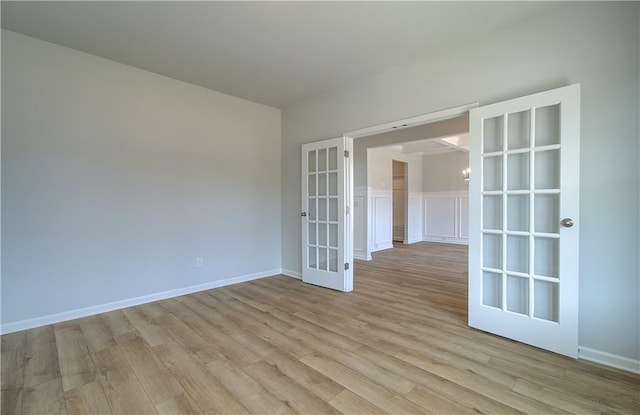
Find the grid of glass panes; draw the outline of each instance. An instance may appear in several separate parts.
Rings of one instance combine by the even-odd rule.
[[[306,199],[307,203],[307,218],[306,225],[308,229],[306,242],[308,259],[307,263],[309,268],[332,272],[338,272],[338,150],[336,146],[325,149],[312,150],[308,152],[307,175],[308,182]]]
[[[560,169],[560,104],[536,108],[483,120],[482,141],[482,205],[481,219],[482,271],[481,288],[482,304],[539,319],[558,322],[559,296],[559,273]]]

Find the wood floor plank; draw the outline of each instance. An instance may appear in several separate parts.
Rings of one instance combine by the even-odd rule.
[[[163,363],[155,354],[149,345],[141,338],[136,338],[119,346],[124,356],[127,360],[136,376],[138,382],[143,388],[151,401],[154,405],[162,402],[175,396],[181,395],[184,391],[176,379],[170,375],[168,368]]]
[[[513,389],[514,391],[526,396],[536,399],[541,396],[545,396],[545,401],[568,412],[576,414],[613,414],[632,413],[623,411],[615,410],[609,406],[603,405],[596,399],[589,399],[577,398],[565,392],[556,390],[552,388],[546,387],[539,384],[519,379]]]
[[[25,350],[27,330],[6,334],[1,336],[0,345],[0,352],[6,352],[16,350]]]
[[[344,366],[328,358],[316,355],[308,356],[301,360],[304,363],[334,380],[346,389],[350,390],[379,408],[391,413],[419,413],[422,408],[408,401],[397,401],[397,395],[382,387],[371,380]]]
[[[138,414],[142,415],[155,413],[155,409],[152,404],[149,398],[140,384],[137,380],[133,379],[122,383],[115,387],[108,386],[104,388],[105,393],[113,414]]]
[[[430,372],[369,346],[364,346],[357,352],[362,356],[388,369],[402,374],[416,383],[435,393],[439,396],[452,402],[456,402],[465,407],[475,412],[486,413],[522,413],[499,402],[478,393],[470,388],[457,384]]]
[[[402,360],[422,368],[441,377],[450,381],[474,390],[492,399],[506,404],[511,407],[526,413],[566,413],[566,412],[542,402],[512,392],[510,388],[506,389],[503,385],[492,383],[490,380],[471,372],[444,365],[436,364],[421,356],[406,352],[401,352],[395,355]]]
[[[401,394],[406,394],[414,388],[415,384],[404,377],[400,373],[395,373],[377,365],[373,362],[358,356],[358,354],[334,346],[329,342],[309,334],[299,335],[294,331],[290,331],[289,335],[307,343],[313,348],[315,354],[330,358],[355,371],[393,392]]]
[[[3,414],[22,414],[22,400],[23,388],[9,388],[1,391],[0,402],[0,412]]]
[[[308,389],[305,385],[299,383],[292,378],[284,374],[277,365],[265,363],[260,361],[244,369],[251,377],[261,384],[271,393],[283,402],[295,412],[302,414],[338,414],[339,412],[324,399],[320,398],[317,394]],[[340,391],[344,390],[340,387]]]
[[[210,342],[217,352],[240,367],[245,367],[260,360],[260,356],[251,350],[235,340],[225,331],[220,328],[220,324],[228,324],[238,320],[238,327],[243,327],[243,320],[227,319],[222,319],[226,323],[222,323],[217,319],[224,313],[216,308],[216,304],[214,300],[209,300],[210,296],[204,296],[202,301],[185,301],[184,304],[195,314],[190,321],[194,325],[194,329],[198,329],[198,334],[203,338]]]
[[[457,403],[449,399],[444,398],[422,386],[419,385],[407,394],[407,399],[419,406],[419,407],[424,408],[430,412],[436,414],[475,414],[476,412]]]
[[[130,307],[132,308],[123,309],[122,312],[137,330],[137,332],[149,345],[154,346],[167,342],[171,337],[166,330],[152,320],[149,316],[145,314],[142,308],[138,307]]]
[[[0,352],[0,364],[1,368],[0,373],[1,391],[21,389],[24,382],[24,373],[23,369],[25,350],[24,349],[14,349]]]
[[[23,389],[22,413],[27,414],[50,414],[54,415],[61,414],[66,414],[65,402],[64,397],[62,381],[60,376],[46,381],[37,383],[36,385],[27,387]]]
[[[343,414],[385,414],[387,413],[349,390],[345,389],[335,397],[328,402],[330,404]]]
[[[328,401],[345,389],[332,379],[326,376],[322,373],[303,363],[293,356],[282,351],[277,351],[266,357],[267,362],[273,365],[278,371],[283,373],[288,377],[312,393],[324,400]]]
[[[175,341],[182,345],[191,355],[203,365],[219,360],[225,357],[219,352],[208,342],[196,332],[188,325],[173,314],[169,314],[165,313],[154,320],[166,329],[171,334]]]
[[[221,413],[231,413],[244,414],[249,413],[243,405],[224,388],[216,378],[212,376],[201,366],[178,344],[174,342],[168,342],[154,347],[154,351],[166,365],[178,381],[184,390],[197,404],[201,410],[208,411],[215,411]]]
[[[99,415],[112,413],[105,393],[99,381],[95,381],[65,392],[65,397],[66,411],[68,415],[73,415],[92,414]]]
[[[222,385],[252,413],[285,414],[293,414],[291,408],[266,390],[263,386],[248,375],[242,370],[236,367],[225,360],[217,360],[206,365],[207,370],[215,377],[219,380]]]
[[[126,317],[122,311],[123,310],[118,310],[109,312],[98,315],[98,316],[102,321],[114,338],[133,331],[135,330],[135,328]]]
[[[197,405],[185,392],[184,394],[179,395],[158,404],[155,407],[159,415],[173,415],[182,414],[199,415],[205,413]]]
[[[2,397],[1,414],[87,413],[230,414],[258,413],[330,414],[334,413],[509,414],[533,413],[540,414],[637,414],[640,406],[640,376],[588,362],[575,360],[467,327],[467,247],[435,243],[416,243],[374,253],[374,260],[354,262],[354,292],[342,293],[303,283],[285,276],[275,276],[1,336],[0,346]]]
[[[98,373],[98,378],[104,388],[114,388],[125,382],[135,378],[135,374],[133,370],[122,352],[119,346],[115,346],[102,350],[91,356]]]
[[[96,315],[81,319],[78,322],[90,352],[95,353],[107,348],[117,345],[114,335],[109,326],[100,315]]]
[[[58,360],[58,353],[53,326],[44,326],[27,331],[25,347],[24,370],[24,388],[33,387],[43,382],[61,378],[60,368]]]
[[[62,326],[55,326],[55,335],[63,386],[65,391],[80,387],[96,380],[96,370],[89,354],[89,350],[86,339],[80,328],[80,324],[67,324]]]

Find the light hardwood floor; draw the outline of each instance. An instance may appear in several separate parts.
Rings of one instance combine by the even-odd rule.
[[[90,414],[275,413],[327,414],[338,413],[433,413],[452,414],[475,413],[495,414],[512,413],[638,413],[640,408],[640,376],[560,356],[467,328],[466,322],[466,246],[420,243],[374,254],[374,261],[355,263],[355,292],[345,294],[307,285],[289,277],[278,276],[2,336],[2,413]]]

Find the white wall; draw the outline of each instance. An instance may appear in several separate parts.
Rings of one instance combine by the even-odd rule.
[[[460,134],[467,133],[469,129],[468,116],[464,115],[449,119],[430,123],[413,127],[404,128],[374,135],[358,138],[354,140],[354,186],[357,187],[367,186],[367,149],[414,141]]]
[[[422,161],[422,181],[423,191],[428,192],[435,192],[458,191],[468,192],[468,184],[462,179],[462,170],[469,167],[468,153],[461,151],[452,152],[432,155],[424,155]]]
[[[281,210],[280,177],[281,111],[3,30],[2,35],[2,328],[32,319],[232,278],[278,273],[280,266]],[[204,259],[204,267],[196,268],[197,257]]]
[[[428,56],[412,65],[398,66],[391,70],[335,89],[297,104],[283,111],[282,174],[283,204],[283,267],[300,271],[299,179],[301,143],[339,136],[345,132],[474,102],[486,104],[575,83],[581,83],[581,148],[580,323],[579,343],[605,356],[602,352],[636,360],[640,360],[640,254],[638,225],[640,183],[638,166],[639,142],[638,125],[640,80],[639,38],[640,16],[638,3],[578,3],[568,2],[561,13],[537,16],[529,21],[482,37],[466,39],[465,43]]]
[[[468,244],[468,208],[469,204],[468,195],[468,184],[462,179],[462,170],[469,167],[468,153],[460,151],[422,156],[422,172],[423,204],[424,214],[422,239],[427,241]]]

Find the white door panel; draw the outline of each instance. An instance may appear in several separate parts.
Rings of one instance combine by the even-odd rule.
[[[476,328],[572,357],[577,357],[578,322],[579,151],[580,95],[579,84],[470,110],[470,156],[471,178],[470,182],[469,307],[469,325]],[[564,218],[572,219],[573,227],[562,226]]]
[[[302,267],[302,278],[304,282],[342,291],[349,291],[353,290],[351,239],[351,222],[348,210],[350,203],[350,170],[348,153],[351,140],[342,137],[303,145],[302,150]]]

